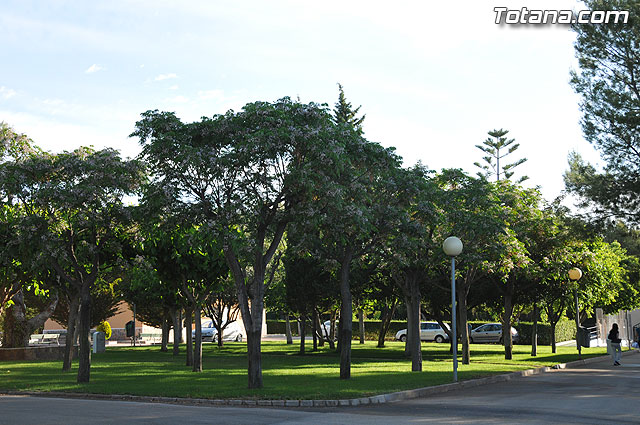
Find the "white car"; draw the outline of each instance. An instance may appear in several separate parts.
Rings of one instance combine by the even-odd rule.
[[[323,322],[320,327],[320,332],[325,340],[329,338],[329,336],[331,328],[331,322],[332,321],[328,320],[324,322]],[[335,331],[335,335],[337,338],[337,329]],[[338,322],[336,322],[336,328],[337,328]]]
[[[217,330],[214,326],[212,321],[202,322],[201,329],[201,337],[203,341],[217,341]],[[228,326],[225,330],[223,336],[223,341],[237,341],[239,342],[243,340],[243,335],[241,331],[236,327]],[[195,338],[195,328],[192,332],[192,337]]]
[[[421,341],[435,341],[436,343],[440,343],[450,340],[445,330],[436,322],[421,322],[420,331],[420,337]],[[397,332],[395,336],[396,340],[400,341],[405,342],[407,338],[407,329],[404,329]],[[447,330],[450,328],[445,324],[447,326]]]
[[[488,323],[480,326],[474,329],[470,333],[470,343],[490,342],[501,343],[503,342],[502,333],[502,324],[498,323]],[[511,326],[512,341],[517,343],[519,336],[517,330]]]

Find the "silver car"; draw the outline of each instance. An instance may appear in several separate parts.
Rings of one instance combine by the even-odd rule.
[[[420,337],[421,341],[434,341],[437,343],[441,343],[449,340],[448,336],[445,330],[441,328],[437,322],[421,322]],[[403,329],[396,333],[395,338],[400,341],[405,342],[407,338],[407,329]]]
[[[212,342],[217,341],[217,330],[213,325],[212,321],[202,322],[201,329],[201,337],[203,341],[210,341]],[[239,342],[243,340],[243,336],[241,332],[237,329],[233,328],[228,328],[224,330],[223,339],[225,341],[237,341]],[[195,338],[195,328],[192,332],[192,337]]]
[[[502,332],[502,323],[488,323],[480,326],[470,331],[470,342],[473,343],[489,342],[498,343],[503,343]],[[513,342],[517,342],[519,336],[517,330],[511,326],[511,330],[512,338]]]

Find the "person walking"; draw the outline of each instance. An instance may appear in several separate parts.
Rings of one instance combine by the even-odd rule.
[[[608,335],[608,339],[610,340],[610,344],[612,349],[611,353],[614,361],[613,365],[616,366],[620,365],[621,353],[622,355],[621,344],[621,340],[619,337],[619,331],[617,323],[614,323]]]

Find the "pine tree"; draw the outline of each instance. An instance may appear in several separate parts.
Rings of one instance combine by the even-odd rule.
[[[335,105],[334,114],[334,121],[337,123],[347,123],[352,125],[359,135],[363,135],[362,124],[366,115],[359,117],[356,116],[362,106],[352,109],[351,103],[346,100],[344,93],[343,86],[338,82],[339,92],[339,97],[338,101]]]
[[[501,167],[500,162],[503,158],[517,150],[521,144],[515,143],[515,139],[507,139],[508,130],[501,129],[499,130],[493,130],[488,132],[489,138],[484,141],[482,145],[475,146],[486,154],[483,158],[485,165],[475,161],[474,165],[484,170],[478,173],[479,176],[487,179],[492,175],[496,175],[496,180],[500,180],[501,176],[508,179],[514,174],[513,169],[518,166],[527,161],[527,158],[522,158],[513,163],[507,164]],[[517,183],[521,183],[529,178],[528,176],[523,176],[517,180]]]

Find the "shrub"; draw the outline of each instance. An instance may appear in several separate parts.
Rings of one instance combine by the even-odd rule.
[[[96,330],[100,332],[104,332],[106,341],[107,340],[111,338],[112,332],[110,324],[106,321],[102,321],[97,327]]]
[[[574,322],[567,319],[563,319],[557,323],[556,330],[556,342],[568,341],[575,338],[576,331]],[[520,322],[512,325],[519,331],[519,344],[531,344],[532,326],[532,322]],[[547,323],[538,322],[538,345],[551,345],[551,326]],[[382,322],[378,320],[365,320],[365,339],[370,340],[377,340],[379,330]],[[282,320],[267,320],[267,334],[284,334],[285,330],[286,322]],[[393,340],[397,332],[407,327],[406,321],[397,321],[393,320],[390,324],[386,339]],[[353,339],[359,339],[359,334],[358,321],[353,321]],[[293,336],[298,336],[298,328],[296,320],[292,318],[291,323],[291,328]],[[485,321],[468,321],[472,329],[489,322]],[[311,336],[311,322],[307,321],[307,336]]]
[[[575,326],[575,322],[567,319],[563,319],[558,322],[556,326],[556,343],[571,340],[575,338],[576,331]],[[532,322],[522,322],[512,325],[518,330],[519,336],[519,343],[524,344],[531,344],[533,324]],[[551,345],[551,324],[539,322],[538,325],[538,345]]]

